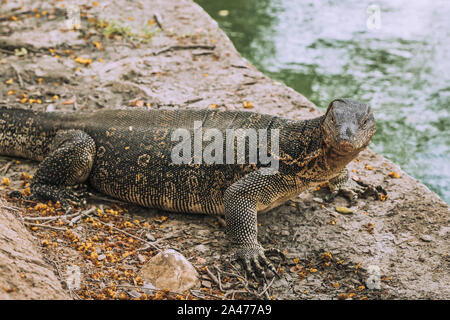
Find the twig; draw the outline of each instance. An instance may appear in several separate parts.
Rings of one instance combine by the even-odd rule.
[[[158,15],[160,14],[155,13],[153,16],[154,20],[158,27],[162,30],[164,30],[163,26],[162,25],[162,20],[160,16]]]
[[[275,277],[273,277],[271,281],[265,288],[262,292],[257,295],[260,296],[261,296],[267,292],[267,291],[273,283],[275,279]]]
[[[161,238],[160,238],[153,242],[153,244],[159,243],[161,241],[169,239],[174,237],[177,236],[180,231],[175,231],[177,232],[173,232]]]
[[[156,245],[145,240],[127,232],[116,227],[106,223],[97,218],[95,218],[97,221],[104,225],[109,227],[126,235],[142,242],[143,242],[159,251],[161,251],[161,249]]]
[[[142,248],[137,249],[137,251],[144,251],[150,248],[150,246],[153,246],[162,241],[165,240],[175,237],[179,232],[174,232],[169,234],[164,237],[157,239],[157,240],[150,243],[148,243],[152,245],[148,245]]]
[[[13,40],[6,38],[8,39],[0,39],[0,48],[9,51],[9,49],[14,48],[12,49],[25,48],[27,51],[35,53],[39,53],[43,54],[39,51],[40,50],[35,48],[31,45],[27,44],[24,42]],[[15,54],[14,50],[10,53]]]
[[[204,99],[202,98],[193,98],[195,99],[191,99],[184,102],[186,104],[190,104],[198,102]]]
[[[231,64],[231,67],[243,69],[247,69],[248,67],[247,66],[239,65]]]
[[[210,55],[214,53],[210,51],[203,51],[205,52],[199,52],[191,54],[194,56],[199,56]]]
[[[76,223],[82,218],[94,212],[94,211],[98,208],[94,207],[80,213],[76,216],[69,222],[69,226],[71,227]]]
[[[17,212],[18,212],[21,210],[17,207],[13,207],[2,205],[0,205],[1,208],[7,210]]]
[[[24,85],[23,80],[17,67],[18,66],[16,66],[12,63],[9,65],[12,67],[16,74],[19,82],[20,88],[24,88]]]
[[[52,229],[60,231],[66,231],[66,229],[64,228],[60,228],[48,225],[39,224],[24,222],[25,225],[35,227],[43,227]]]
[[[0,48],[0,52],[2,52],[8,54],[12,54],[12,55],[16,52],[2,48]]]
[[[80,213],[71,213],[73,214],[59,216],[43,217],[23,217],[23,220],[30,221],[49,221],[61,219],[63,220],[64,219],[70,218],[79,214]]]
[[[217,269],[217,274],[219,286],[220,290],[223,291],[223,289],[221,281],[220,271]],[[231,284],[227,287],[230,288],[232,285]]]
[[[184,45],[186,46],[180,45],[174,45],[176,46],[171,46],[163,49],[152,54],[155,56],[160,55],[160,54],[172,51],[181,50],[200,49],[210,50],[214,50],[215,48],[215,46],[203,45]]]
[[[245,282],[246,280],[245,278],[237,274],[230,272],[223,271],[224,274],[236,277],[237,279],[238,277],[238,280]]]
[[[205,296],[203,295],[207,295],[215,298],[218,299],[222,300],[223,298],[220,296],[215,295],[207,292],[200,292],[200,290],[192,290],[191,288],[190,293],[193,295],[199,298],[205,299]]]
[[[171,291],[168,291],[164,289],[150,288],[144,286],[140,286],[123,284],[123,285],[120,284],[115,286],[118,288],[137,289],[137,290],[146,291],[158,292],[158,291],[162,292],[166,292],[170,294],[176,295],[180,295],[183,294],[183,293]],[[110,286],[106,286],[106,288],[108,288],[112,287],[111,284]]]
[[[6,165],[2,167],[2,175],[5,175],[10,167],[14,162],[14,160],[10,160],[12,161],[9,161]]]
[[[227,292],[224,295],[224,299],[227,299],[228,295],[232,294],[231,300],[234,300],[234,294],[239,293],[247,293],[247,294],[250,292],[243,290],[231,290]]]
[[[222,285],[220,281],[209,269],[210,268],[206,268],[206,271],[211,280],[218,285],[221,291],[223,291]],[[229,289],[230,288],[229,284],[226,289]]]
[[[94,194],[90,194],[89,197],[90,198],[97,200],[99,200],[113,203],[118,204],[123,204],[121,205],[128,204],[128,203],[119,200],[103,197]]]

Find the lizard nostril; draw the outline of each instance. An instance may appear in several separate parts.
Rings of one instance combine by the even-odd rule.
[[[348,138],[352,137],[353,133],[351,129],[348,127],[347,126],[346,133],[347,137],[350,137]]]

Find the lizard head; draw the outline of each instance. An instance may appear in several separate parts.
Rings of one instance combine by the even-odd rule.
[[[332,148],[338,153],[344,155],[358,153],[368,145],[376,130],[376,126],[375,121],[371,107],[364,103],[349,99],[335,99],[330,103],[326,112],[322,127],[324,134],[324,140],[327,145]]]

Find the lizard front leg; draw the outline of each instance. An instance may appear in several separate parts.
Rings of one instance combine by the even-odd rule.
[[[87,134],[80,130],[68,130],[58,132],[53,142],[52,148],[50,153],[40,164],[30,187],[32,194],[32,198],[47,200],[59,201],[66,210],[66,212],[70,211],[70,206],[67,200],[71,200],[77,202],[81,201],[76,194],[67,187],[84,182],[88,177],[94,161],[96,149],[94,140]]]
[[[340,193],[346,197],[350,202],[356,201],[359,195],[363,194],[367,188],[359,184],[353,180],[349,178],[348,170],[345,168],[340,171],[338,175],[328,181],[329,186],[331,194],[327,198],[328,201],[330,201],[336,197]]]
[[[226,232],[231,241],[234,248],[234,258],[243,263],[245,270],[255,278],[254,270],[264,277],[265,275],[264,269],[268,268],[277,275],[276,270],[272,264],[265,255],[277,253],[283,255],[278,249],[264,249],[259,243],[257,239],[257,211],[266,209],[276,200],[282,198],[293,188],[288,182],[290,180],[278,173],[270,174],[261,170],[250,173],[227,188],[224,195],[226,226]]]

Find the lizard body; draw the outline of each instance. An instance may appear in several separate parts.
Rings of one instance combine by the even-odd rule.
[[[366,147],[375,131],[375,123],[371,109],[368,105],[348,99],[338,99],[331,102],[325,115],[309,120],[296,121],[273,116],[241,111],[191,110],[149,110],[133,109],[67,113],[41,112],[19,109],[0,109],[0,154],[31,159],[41,161],[30,188],[34,197],[59,201],[68,207],[67,199],[72,198],[67,186],[87,182],[95,189],[112,197],[143,206],[163,209],[169,211],[214,214],[224,214],[227,222],[227,233],[236,249],[237,256],[243,259],[248,271],[254,267],[261,270],[260,261],[272,268],[257,240],[257,212],[267,211],[296,196],[310,187],[328,180],[338,187],[347,181],[345,166]],[[175,132],[180,129],[188,133],[188,148],[182,151],[196,149],[196,135],[202,130],[214,129],[216,134],[226,137],[230,130],[246,129],[276,131],[278,147],[276,154],[271,154],[273,142],[268,137],[267,153],[277,160],[277,168],[265,172],[267,165],[259,160],[250,164],[250,155],[246,155],[244,163],[238,163],[234,157],[232,162],[205,163],[198,159],[198,154],[189,154],[189,163],[174,163],[173,151],[181,144]],[[223,138],[222,159],[230,147],[237,153],[239,142],[234,141],[228,146]],[[204,137],[198,147],[205,151],[209,143]],[[221,158],[216,148],[213,152],[216,160]]]

